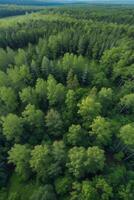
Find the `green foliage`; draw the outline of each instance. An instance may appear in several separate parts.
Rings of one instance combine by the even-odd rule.
[[[85,163],[87,158],[86,153],[86,149],[83,147],[73,147],[73,148],[69,150],[68,154],[69,162],[67,163],[67,167],[68,167],[70,172],[73,173],[74,176],[80,178],[78,177],[83,177],[85,174],[86,168]]]
[[[134,133],[133,135],[134,131],[134,127],[133,124],[128,124],[123,126],[122,126],[120,130],[119,136],[122,141],[125,145],[127,145],[131,147],[133,147],[134,143]]]
[[[18,115],[12,114],[8,114],[7,116],[3,118],[3,134],[6,136],[7,140],[14,140],[15,142],[19,142],[23,133],[23,124],[22,119],[17,116]]]
[[[104,180],[106,179],[100,178],[96,178],[95,183],[95,187],[97,194],[97,196],[98,200],[100,199],[104,200],[108,200],[112,198],[113,194],[112,193],[112,187]]]
[[[41,187],[36,191],[34,192],[30,199],[31,200],[41,200],[39,199],[46,200],[56,200],[56,196],[54,192],[53,187],[50,185],[46,185]]]
[[[61,136],[63,133],[64,132],[62,128],[63,128],[63,124],[60,114],[58,113],[59,112],[53,109],[52,109],[50,110],[49,110],[46,116],[45,121],[46,123],[47,131],[50,136],[57,137]]]
[[[92,136],[93,136],[94,140],[94,143],[97,145],[103,146],[103,145],[105,146],[111,143],[112,132],[111,128],[112,129],[111,125],[109,121],[102,117],[98,116],[98,117],[94,119],[92,124],[91,127],[92,130],[88,133]]]
[[[25,109],[22,113],[23,121],[26,131],[28,132],[27,135],[24,135],[25,140],[29,139],[31,143],[36,143],[42,139],[44,135],[43,136],[44,130],[43,132],[44,128],[44,114],[41,110],[37,109],[36,108],[34,105],[28,104]]]
[[[131,94],[126,95],[122,98],[121,99],[120,103],[123,107],[123,109],[127,109],[131,112],[134,112],[134,94],[133,93]]]
[[[52,146],[46,145],[38,145],[32,150],[31,154],[32,156],[30,162],[31,168],[37,173],[38,177],[38,178],[44,182],[49,178],[55,176],[56,176],[62,172],[62,167],[64,167],[64,162],[65,164],[66,158],[65,147],[63,142],[54,142]]]
[[[7,162],[12,163],[16,166],[15,168],[15,170],[21,178],[25,180],[25,179],[29,178],[30,172],[29,160],[30,158],[30,149],[25,145],[15,144],[8,153],[9,153],[9,157],[8,159],[9,161]]]
[[[124,200],[132,200],[134,196],[133,188],[134,186],[134,182],[132,181],[131,181],[125,186],[121,186],[120,190],[119,191],[119,197]]]
[[[95,172],[99,171],[103,170],[105,162],[105,159],[104,150],[100,149],[96,146],[92,146],[94,147],[89,147],[87,150],[87,159],[86,164],[88,168],[88,171],[91,173],[97,173]]]
[[[71,194],[71,198],[70,199],[72,200],[76,200],[78,199],[85,200],[83,199],[88,200],[95,200],[97,196],[96,193],[95,189],[90,182],[85,180],[85,182],[84,180],[81,184],[77,182],[74,182],[73,185],[73,190]]]
[[[81,146],[83,143],[84,138],[85,134],[80,125],[72,125],[71,127],[70,125],[66,138],[67,136],[67,140],[68,144],[72,145],[73,146]]]
[[[7,87],[3,86],[4,87],[0,87],[0,104],[1,106],[0,111],[1,115],[7,114],[11,112],[14,112],[16,110],[17,106],[17,96],[15,92],[11,87]]]
[[[56,179],[55,183],[55,187],[57,194],[59,194],[62,198],[65,194],[66,196],[70,190],[72,185],[72,181],[70,177],[68,176],[64,176],[66,177],[60,177],[57,179]]]
[[[46,144],[45,146],[40,145],[36,145],[38,146],[34,146],[36,147],[32,150],[31,155],[32,156],[30,161],[30,165],[34,172],[35,171],[39,177],[45,177],[45,179],[48,175],[48,172],[52,158],[51,157],[51,153],[49,148]]]
[[[101,105],[98,101],[97,102],[95,98],[91,96],[87,96],[87,97],[82,99],[81,103],[78,104],[79,109],[78,111],[78,115],[79,113],[82,117],[83,121],[87,123],[88,122],[89,124],[89,125],[87,124],[86,123],[86,127],[88,125],[89,127],[90,123],[96,116],[100,114],[101,110]]]
[[[34,89],[29,86],[30,87],[25,88],[24,87],[20,93],[20,98],[23,103],[27,105],[27,104],[31,104],[36,105],[37,103],[37,96]]]
[[[100,6],[90,5],[92,6],[50,7],[43,8],[5,5],[0,5],[0,17],[23,14],[27,11],[32,14],[10,18],[0,19],[0,199],[5,200],[105,200],[130,200],[134,199],[133,189],[134,185],[133,183],[134,175],[133,171],[134,159],[134,126],[133,122],[134,114],[134,86],[133,82],[134,72],[134,45],[133,41],[134,29],[133,25],[134,11],[133,7]],[[40,10],[37,14],[30,12]]]
[[[11,79],[12,85],[13,83],[14,88],[19,89],[19,90],[25,87],[28,82],[30,81],[31,77],[28,67],[25,65],[23,65],[19,67],[15,66],[14,68],[8,68],[7,71],[8,77],[10,81]]]
[[[52,75],[49,75],[47,82],[47,92],[48,90],[47,95],[47,97],[49,101],[50,106],[51,106],[62,103],[64,99],[65,91],[64,86],[60,83],[57,84],[57,82]]]

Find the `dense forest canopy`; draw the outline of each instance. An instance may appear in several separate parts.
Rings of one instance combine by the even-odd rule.
[[[0,200],[121,200],[134,200],[134,6],[86,6],[41,7],[16,6],[0,5],[0,34]]]
[[[6,5],[0,4],[0,18],[14,16],[18,15],[22,15],[33,12],[36,12],[44,8],[40,7],[26,6],[20,6],[22,7],[15,5]]]

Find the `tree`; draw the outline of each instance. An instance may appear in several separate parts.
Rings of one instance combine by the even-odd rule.
[[[99,96],[99,98],[102,104],[103,102],[104,104],[107,103],[108,100],[108,103],[112,103],[113,97],[113,92],[111,88],[107,88],[103,87],[103,89],[102,87],[98,94]]]
[[[62,135],[64,131],[63,130],[63,124],[60,114],[58,113],[59,112],[53,109],[52,109],[50,110],[49,110],[45,118],[46,125],[48,134],[51,136],[56,137],[58,137]]]
[[[120,103],[123,108],[123,110],[127,110],[126,109],[131,113],[132,112],[133,114],[134,110],[134,94],[133,93],[131,94],[125,95],[125,96],[121,98]]]
[[[124,144],[130,147],[133,147],[134,143],[134,125],[132,124],[127,124],[125,125],[120,128],[119,137]]]
[[[107,166],[107,180],[110,184],[111,185],[115,188],[118,188],[119,185],[122,184],[126,182],[126,177],[125,179],[126,175],[127,175],[125,166],[121,165],[113,165],[110,167]]]
[[[37,95],[38,103],[39,107],[43,109],[46,108],[47,108],[47,82],[43,79],[39,78],[36,80],[35,91]]]
[[[30,82],[31,78],[31,75],[29,69],[26,65],[21,65],[23,66],[17,66],[10,68],[7,69],[7,72],[9,80],[11,81],[14,87],[14,88],[19,90],[25,87],[26,87],[26,85]]]
[[[51,66],[50,62],[48,58],[44,56],[42,60],[41,68],[42,74],[43,72],[43,77],[45,78],[49,77],[48,76],[51,72]]]
[[[74,118],[76,118],[77,107],[76,92],[75,94],[74,90],[68,90],[68,92],[67,92],[65,101],[66,107],[66,111],[65,120],[67,120],[67,125],[74,121]]]
[[[70,126],[68,132],[66,136],[67,140],[67,143],[73,146],[80,146],[85,143],[83,142],[84,140],[84,135],[85,137],[84,129],[83,131],[80,125],[74,125],[74,124]]]
[[[101,110],[101,105],[98,101],[97,102],[95,98],[91,96],[87,96],[87,97],[82,99],[81,103],[78,103],[79,111],[78,109],[78,114],[80,114],[81,115],[83,120],[87,127],[88,125],[88,128],[90,124],[88,123],[92,123],[91,122],[96,116],[100,114]]]
[[[55,163],[60,166],[61,169],[65,164],[66,162],[66,149],[65,145],[63,141],[54,141],[54,142],[52,146],[52,153],[54,160]]]
[[[81,194],[80,195],[82,200],[96,200],[97,198],[96,191],[94,187],[91,185],[93,184],[88,181],[83,181],[82,183],[81,190]]]
[[[27,64],[26,52],[22,49],[19,49],[15,57],[15,64],[18,66],[22,66],[24,63],[24,65]]]
[[[98,94],[99,100],[103,107],[104,114],[106,114],[109,108],[110,111],[111,109],[112,108],[114,99],[113,98],[113,90],[111,88],[107,88],[103,87],[103,89],[102,87]]]
[[[6,86],[5,87],[9,86],[10,82],[8,77],[6,73],[2,71],[0,71],[0,87]]]
[[[52,146],[48,145],[39,145],[35,146],[31,153],[32,157],[30,161],[30,164],[33,170],[34,171],[36,172],[39,179],[43,181],[49,180],[51,178],[57,177],[58,175],[62,173],[62,168],[63,170],[66,160],[66,153],[64,143],[61,141],[57,142],[57,141],[53,143]]]
[[[25,126],[25,132],[27,132],[27,133],[24,137],[26,141],[28,138],[31,142],[31,143],[35,144],[39,142],[44,136],[44,114],[41,110],[37,109],[36,108],[34,105],[28,104],[23,112],[22,111],[23,122]]]
[[[80,178],[84,176],[85,176],[86,168],[85,163],[87,158],[86,153],[86,149],[83,147],[73,147],[73,148],[69,150],[68,154],[68,158],[69,160],[67,164],[67,166],[69,170],[69,172],[73,174],[76,178]]]
[[[0,49],[0,69],[4,71],[6,71],[6,70],[9,65],[9,64],[13,64],[14,62],[14,58],[15,54],[13,50],[8,47],[7,48],[6,50],[5,50],[1,48]]]
[[[27,87],[22,89],[21,93],[20,91],[19,93],[21,101],[26,105],[29,104],[37,105],[37,95],[34,88],[33,88],[29,86]]]
[[[8,113],[13,112],[16,110],[17,106],[17,97],[15,91],[10,87],[6,87],[2,86],[4,87],[0,87],[0,107],[1,105],[0,111],[1,115],[4,115]]]
[[[67,81],[67,87],[70,89],[74,89],[78,88],[79,84],[79,82],[77,77],[78,76],[73,74],[73,70],[72,69],[68,72]]]
[[[15,144],[8,153],[9,154],[8,161],[9,163],[13,163],[15,166],[15,170],[22,179],[24,180],[28,179],[31,172],[30,171],[30,167],[29,163],[30,155],[31,150],[25,145]]]
[[[42,186],[38,188],[38,189],[34,191],[30,199],[31,200],[56,200],[57,198],[56,199],[56,194],[55,193],[52,185],[44,185],[46,186]]]
[[[8,200],[18,200],[20,198],[20,194],[17,192],[13,192],[9,194]]]
[[[104,151],[95,146],[93,147],[89,147],[87,150],[83,147],[73,147],[73,148],[69,150],[68,154],[69,162],[68,161],[67,166],[69,170],[76,178],[80,178],[85,176],[86,174],[91,173],[93,174],[97,172],[98,171],[102,171],[105,163],[105,160]]]
[[[105,161],[105,159],[104,150],[103,150],[96,146],[92,146],[94,147],[89,147],[87,150],[87,159],[86,163],[87,171],[91,173],[95,173],[99,171],[102,171],[104,167]]]
[[[104,118],[100,116],[98,116],[98,117],[94,119],[92,124],[91,127],[91,129],[93,130],[89,131],[89,135],[93,136],[94,142],[97,145],[103,146],[104,144],[104,146],[108,145],[111,141],[112,134],[112,130],[111,130],[112,128],[110,122]]]
[[[94,179],[93,183],[97,194],[96,195],[97,199],[100,200],[100,199],[103,200],[109,200],[113,197],[112,188],[105,180],[104,178],[98,177]]]
[[[23,122],[21,118],[14,114],[8,114],[7,116],[3,118],[3,133],[9,141],[11,140],[15,140],[16,142],[20,141],[21,138],[23,133]]]
[[[55,182],[55,185],[56,193],[62,197],[65,195],[67,195],[71,189],[72,185],[72,181],[71,177],[68,176],[70,175],[66,176],[62,177],[64,176],[60,177],[58,177]]]
[[[37,94],[39,99],[45,101],[46,101],[47,95],[47,83],[44,79],[38,78],[36,82],[35,90]]]
[[[56,141],[52,144],[51,151],[52,162],[49,168],[49,172],[50,176],[56,177],[63,173],[64,167],[65,169],[66,157],[66,152],[65,143],[64,145],[63,141]]]
[[[52,75],[49,75],[47,82],[47,97],[49,101],[50,106],[53,106],[58,104],[58,105],[62,103],[65,97],[65,90],[64,86],[60,83],[57,84],[57,82]]]
[[[75,200],[79,199],[84,200],[96,200],[97,198],[97,194],[95,189],[92,185],[92,182],[88,181],[84,180],[86,181],[82,181],[82,183],[76,182],[73,183],[73,188],[72,186],[73,192],[72,190],[70,200]]]
[[[134,194],[134,189],[133,191],[134,185],[134,181],[132,181],[134,180],[130,181],[125,185],[121,185],[121,186],[118,193],[119,193],[119,198],[122,200],[133,200]]]
[[[36,146],[35,146],[33,150],[31,152],[31,156],[30,165],[33,171],[37,173],[38,178],[42,180],[47,180],[49,175],[49,170],[51,162],[52,162],[51,151],[49,147],[50,146],[44,145],[38,145]]]

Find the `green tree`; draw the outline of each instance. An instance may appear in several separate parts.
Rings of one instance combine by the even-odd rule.
[[[120,128],[120,130],[119,137],[124,144],[130,147],[133,147],[134,143],[134,125],[132,124],[127,124],[123,126]]]
[[[50,146],[44,145],[39,145],[35,146],[33,150],[31,152],[31,156],[30,165],[33,171],[37,173],[38,178],[42,179],[40,180],[44,180],[46,179],[47,181],[49,174],[49,170],[51,162],[52,162],[51,151],[49,147]]]
[[[104,144],[104,146],[108,145],[111,141],[112,133],[112,128],[110,122],[104,118],[100,116],[98,116],[98,117],[94,119],[92,124],[91,127],[91,129],[93,130],[89,131],[89,135],[93,136],[94,142],[97,145],[103,146]]]
[[[70,122],[74,122],[75,117],[76,119],[77,105],[76,94],[74,90],[68,90],[68,92],[67,92],[65,101],[66,109],[65,120],[67,120],[67,125],[70,124],[72,123]]]
[[[1,115],[4,115],[8,113],[13,112],[15,111],[17,107],[17,102],[18,104],[17,100],[17,96],[14,90],[10,87],[0,87],[0,108],[1,106],[0,111]]]
[[[108,200],[112,198],[113,197],[112,188],[106,181],[104,178],[97,177],[93,182],[95,190],[96,190],[96,196],[98,200]]]
[[[45,101],[46,101],[47,95],[47,83],[44,79],[38,78],[36,82],[35,90],[37,94],[39,99]]]
[[[133,181],[129,181],[128,184],[124,185],[121,186],[118,193],[119,193],[119,198],[122,200],[133,200],[134,194],[134,189],[133,191],[134,185],[134,181],[132,180]]]
[[[47,108],[47,82],[43,79],[39,78],[36,80],[35,91],[37,95],[37,98],[39,107],[43,109],[46,108]]]
[[[20,90],[21,89],[25,87],[26,87],[26,86],[29,82],[31,79],[31,77],[29,69],[26,65],[21,65],[23,66],[17,66],[10,68],[7,69],[7,72],[9,80],[11,81],[14,87],[15,88]]]
[[[86,149],[83,147],[73,147],[73,148],[69,150],[68,155],[69,162],[68,160],[67,166],[69,170],[69,172],[73,174],[76,178],[79,178],[85,176],[86,169],[87,169],[85,165],[87,157],[86,153]]]
[[[41,69],[42,74],[43,72],[43,77],[47,78],[48,76],[51,72],[51,64],[48,58],[44,56],[42,60]]]
[[[120,103],[123,108],[123,110],[126,110],[127,108],[128,111],[133,113],[134,111],[134,94],[132,93],[133,94],[128,94],[121,98]]]
[[[113,103],[114,100],[113,95],[114,97],[113,90],[111,88],[107,88],[103,87],[103,89],[102,87],[98,94],[99,100],[103,108],[104,114],[105,114],[109,111],[107,110],[111,110],[114,102]]]
[[[70,176],[69,178],[69,174],[68,176],[60,177],[56,179],[55,184],[56,193],[61,196],[61,199],[64,195],[68,195],[68,194],[71,189],[72,185],[72,180]]]
[[[29,163],[30,155],[31,150],[25,145],[15,144],[8,153],[9,154],[8,161],[9,163],[13,163],[15,166],[15,170],[22,179],[24,180],[28,179],[31,172],[30,171],[30,167]]]
[[[51,136],[56,137],[62,136],[63,132],[64,132],[63,129],[63,122],[59,113],[57,113],[59,112],[53,109],[52,109],[50,110],[49,110],[45,118],[46,125],[48,134]]]
[[[10,82],[8,77],[6,73],[2,71],[0,71],[0,87],[6,86],[4,87],[6,87],[10,85]]]
[[[0,69],[4,71],[6,71],[6,70],[9,65],[14,63],[14,56],[15,54],[13,50],[8,47],[7,48],[6,50],[5,50],[1,48],[0,49]]]
[[[81,145],[85,143],[83,142],[85,138],[83,137],[85,136],[84,129],[83,131],[80,125],[74,125],[74,124],[70,126],[68,132],[66,136],[67,140],[67,143],[73,146],[81,146]]]
[[[87,97],[82,99],[81,103],[78,103],[79,111],[78,109],[78,114],[80,114],[81,115],[85,125],[88,126],[89,126],[91,122],[94,118],[100,114],[101,110],[101,105],[98,101],[97,102],[95,98],[91,96],[87,96]]]
[[[26,105],[29,104],[37,105],[37,95],[34,88],[33,88],[29,86],[27,87],[22,89],[21,93],[20,91],[19,93],[21,101]]]
[[[34,172],[35,171],[37,174],[38,178],[42,180],[43,181],[49,180],[49,178],[53,178],[58,176],[58,175],[62,173],[62,168],[63,170],[66,160],[66,152],[64,144],[62,141],[57,141],[53,143],[52,146],[46,145],[39,145],[35,146],[31,153],[32,157],[30,161],[30,164]]]
[[[70,89],[74,89],[78,88],[79,84],[79,82],[76,74],[75,76],[72,69],[68,72],[67,79],[67,87]]]
[[[88,181],[84,180],[86,181],[82,181],[82,183],[74,182],[73,185],[73,191],[71,193],[71,198],[69,199],[74,200],[78,200],[76,199],[85,200],[93,200],[97,199],[97,193],[95,189],[92,184],[92,182]]]
[[[56,194],[55,193],[52,185],[47,185],[39,187],[37,190],[35,190],[30,198],[30,200],[56,200],[57,198],[56,199]]]
[[[105,161],[105,159],[104,150],[103,150],[96,146],[92,146],[94,147],[89,147],[87,150],[87,158],[86,163],[87,171],[91,173],[96,173],[98,171],[102,171],[104,167]]]
[[[24,136],[25,140],[30,139],[28,140],[32,141],[30,142],[35,144],[38,143],[38,139],[40,141],[44,136],[44,114],[41,110],[37,109],[36,108],[34,105],[28,104],[23,112],[22,111],[23,122],[25,126],[25,132],[28,133]]]
[[[15,64],[18,66],[22,66],[24,63],[24,65],[27,64],[26,52],[22,49],[19,49],[15,57]]]
[[[21,138],[23,133],[23,122],[21,118],[14,114],[8,114],[7,116],[3,118],[3,134],[6,136],[7,140],[15,140],[16,142],[20,141]]]
[[[60,83],[57,84],[57,82],[52,75],[49,75],[47,82],[47,97],[49,101],[50,106],[57,105],[58,103],[58,105],[62,103],[65,97],[65,90],[64,86]]]

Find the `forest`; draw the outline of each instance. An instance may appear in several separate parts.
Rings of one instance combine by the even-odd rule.
[[[0,4],[0,18],[15,16],[19,15],[23,15],[25,14],[34,12],[39,11],[44,8],[38,7],[28,6],[24,6],[10,5],[11,6]]]
[[[96,5],[88,5],[47,7],[0,5],[0,126],[0,200],[134,200],[134,6]]]

